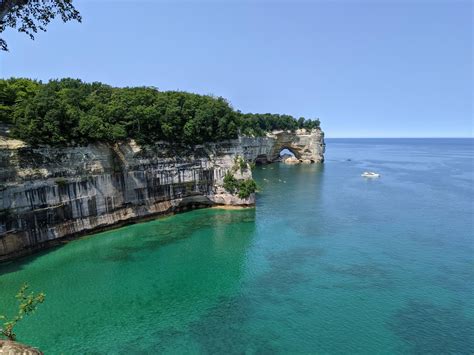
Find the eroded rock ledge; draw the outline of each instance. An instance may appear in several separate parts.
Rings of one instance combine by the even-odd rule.
[[[191,149],[182,149],[163,143],[140,148],[134,141],[114,145],[98,144],[81,147],[55,148],[51,147],[31,148],[21,142],[0,137],[0,261],[11,259],[58,243],[68,238],[159,215],[215,205],[250,206],[255,204],[254,194],[245,199],[229,194],[222,186],[225,173],[233,168],[238,155],[249,162],[271,162],[277,160],[281,150],[288,147],[298,159],[305,159],[315,162],[323,162],[324,144],[323,134],[319,129],[308,132],[302,130],[295,132],[273,132],[264,137],[241,137],[235,140],[198,146]],[[247,168],[234,171],[236,179],[251,178],[251,170]]]
[[[17,342],[4,340],[0,340],[0,355],[43,355],[43,353],[39,350],[33,347],[28,346]]]
[[[241,137],[240,141],[244,151],[245,157],[249,160],[255,161],[259,163],[268,163],[278,161],[280,152],[284,149],[288,149],[294,154],[296,158],[302,161],[307,161],[313,163],[324,162],[324,156],[325,147],[324,138],[324,134],[321,130],[317,129],[310,131],[302,129],[295,132],[285,131],[275,131],[267,133],[266,137]]]

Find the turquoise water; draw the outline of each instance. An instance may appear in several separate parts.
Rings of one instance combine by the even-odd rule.
[[[36,314],[18,327],[19,340],[40,347],[46,354],[153,353],[347,353],[356,354],[391,353],[472,354],[474,350],[474,248],[473,236],[474,166],[473,140],[327,140],[326,162],[322,165],[289,166],[276,164],[256,168],[254,175],[261,188],[256,209],[236,210],[199,210],[95,235],[11,264],[0,266],[0,311],[14,309],[13,297],[21,283],[28,281],[34,290],[43,290],[48,297]],[[367,169],[382,173],[379,180],[366,180],[359,175]]]

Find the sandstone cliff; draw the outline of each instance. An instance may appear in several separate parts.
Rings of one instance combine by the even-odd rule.
[[[191,150],[160,143],[142,148],[133,141],[114,145],[96,144],[85,147],[74,147],[60,148],[48,147],[32,148],[19,141],[0,137],[0,261],[9,259],[38,250],[70,237],[158,215],[214,205],[229,205],[250,206],[255,204],[255,195],[242,199],[229,193],[222,187],[224,174],[233,168],[237,155],[250,162],[270,162],[277,159],[280,151],[285,148],[290,149],[298,159],[322,162],[324,150],[323,134],[319,129],[308,132],[302,130],[295,132],[273,132],[264,137],[241,137],[235,140],[198,146]],[[237,179],[251,178],[251,171],[247,168],[233,172]]]

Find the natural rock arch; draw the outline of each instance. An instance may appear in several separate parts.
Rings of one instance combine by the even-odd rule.
[[[301,159],[301,154],[296,150],[288,146],[284,146],[279,150],[278,155],[280,158],[282,153],[282,152],[286,150],[287,151],[295,157],[295,158],[300,159]]]
[[[266,137],[256,138],[243,138],[242,145],[244,149],[244,154],[247,159],[259,163],[268,163],[278,161],[280,153],[283,149],[287,149],[294,154],[297,159],[307,162],[324,162],[324,156],[325,147],[324,136],[322,130],[316,129],[309,131],[302,129],[294,131],[275,131],[267,134]]]
[[[133,141],[122,142],[112,146],[103,142],[77,147],[29,147],[23,142],[0,137],[0,177],[4,186],[2,192],[3,211],[0,215],[0,261],[5,261],[57,244],[60,238],[71,237],[129,223],[145,218],[178,212],[190,208],[215,205],[237,205],[246,206],[255,204],[255,195],[242,199],[224,189],[223,181],[227,171],[233,171],[239,180],[251,178],[251,169],[240,169],[240,157],[251,163],[260,159],[269,162],[277,160],[280,151],[286,147],[295,153],[304,162],[322,162],[324,158],[324,135],[320,129],[302,130],[294,131],[275,131],[260,137],[241,136],[236,139],[196,146],[191,151],[179,150],[164,142],[149,146],[141,146]]]

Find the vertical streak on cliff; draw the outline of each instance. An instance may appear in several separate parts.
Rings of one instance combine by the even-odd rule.
[[[32,148],[22,144],[13,146],[4,140],[0,140],[0,261],[40,249],[63,238],[86,233],[99,229],[131,222],[146,217],[219,204],[242,205],[253,205],[256,198],[252,195],[246,199],[241,199],[222,188],[224,174],[233,168],[237,155],[248,161],[256,161],[258,157],[265,157],[266,162],[274,160],[284,146],[296,150],[301,158],[314,162],[323,162],[324,144],[323,134],[319,129],[311,132],[302,131],[292,132],[273,132],[264,137],[241,137],[237,140],[209,144],[188,149],[176,147],[161,143],[151,146],[141,147],[132,141],[125,143],[110,145],[100,143],[83,147],[72,147],[62,148],[52,147]],[[250,168],[235,172],[237,178],[242,179],[252,178]]]

